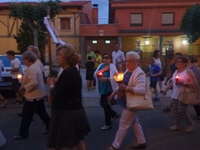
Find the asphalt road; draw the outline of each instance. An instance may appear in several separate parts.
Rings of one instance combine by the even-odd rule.
[[[170,114],[165,114],[161,111],[169,101],[169,98],[163,98],[159,101],[154,102],[155,110],[147,111],[141,111],[139,114],[140,121],[142,125],[147,141],[147,145],[146,150],[200,150],[200,143],[198,138],[200,137],[200,121],[196,121],[195,130],[191,133],[186,133],[184,130],[180,131],[170,131],[169,126],[173,125],[173,120],[170,118]],[[19,127],[21,118],[16,115],[16,113],[21,111],[22,105],[11,105],[12,100],[11,98],[5,108],[0,108],[0,117],[1,119],[0,124],[0,128],[7,140],[6,144],[0,148],[0,150],[46,150],[46,144],[47,136],[40,133],[45,128],[37,114],[35,115],[30,127],[30,134],[29,138],[22,140],[14,140],[13,136],[18,134]],[[103,111],[101,107],[85,107],[88,119],[92,130],[90,134],[85,138],[87,145],[87,150],[104,150],[111,145],[118,127],[119,120],[116,120],[113,124],[113,128],[104,132],[99,129],[104,125],[104,116]],[[121,150],[131,150],[131,146],[135,141],[135,137],[133,133],[132,128],[130,128],[127,135],[124,140]],[[122,110],[120,106],[113,106],[114,109],[120,114]],[[193,107],[189,107],[189,112],[193,117],[195,114]],[[49,113],[50,109],[49,104],[46,104],[46,107]]]

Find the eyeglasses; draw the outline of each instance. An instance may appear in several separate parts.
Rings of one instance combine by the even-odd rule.
[[[105,56],[104,55],[103,59],[109,59],[111,57]]]
[[[176,63],[183,63],[183,61],[176,61]]]
[[[126,63],[131,63],[135,60],[126,60]]]

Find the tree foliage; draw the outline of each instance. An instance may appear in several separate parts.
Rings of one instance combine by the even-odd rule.
[[[187,9],[181,21],[180,27],[181,31],[183,31],[187,36],[189,44],[190,43],[194,43],[199,37],[200,39],[200,5],[198,4],[195,5]]]
[[[54,17],[62,11],[61,6],[58,4],[62,1],[58,0],[49,0],[49,1],[37,3],[27,3],[23,2],[19,3],[10,3],[10,17],[20,19],[22,22],[18,34],[13,36],[18,44],[18,49],[20,52],[24,52],[26,50],[27,46],[31,44],[32,46],[33,44],[38,47],[39,47],[40,50],[44,50],[44,47],[47,41],[47,30],[43,22],[45,16],[47,16],[47,10],[50,9],[50,17],[52,18]]]

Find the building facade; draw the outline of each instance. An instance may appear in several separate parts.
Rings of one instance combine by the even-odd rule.
[[[143,69],[148,68],[148,61],[152,55],[152,52],[157,49],[161,52],[163,57],[162,59],[164,68],[168,64],[172,62],[172,57],[166,57],[166,53],[168,50],[172,50],[175,52],[180,52],[186,54],[199,55],[198,49],[200,49],[200,39],[195,43],[191,44],[185,43],[186,35],[180,31],[180,21],[182,20],[183,14],[187,11],[185,10],[198,2],[195,0],[158,0],[109,0],[109,17],[108,24],[81,24],[80,32],[82,49],[81,51],[84,52],[86,47],[90,44],[93,48],[93,50],[98,49],[102,52],[108,51],[112,52],[114,43],[117,42],[121,44],[121,49],[125,52],[138,49],[142,50],[142,65]]]

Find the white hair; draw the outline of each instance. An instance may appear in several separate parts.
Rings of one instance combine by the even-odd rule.
[[[140,59],[140,55],[136,52],[132,51],[130,51],[126,53],[126,57],[129,56],[133,58],[135,60],[139,60]]]

